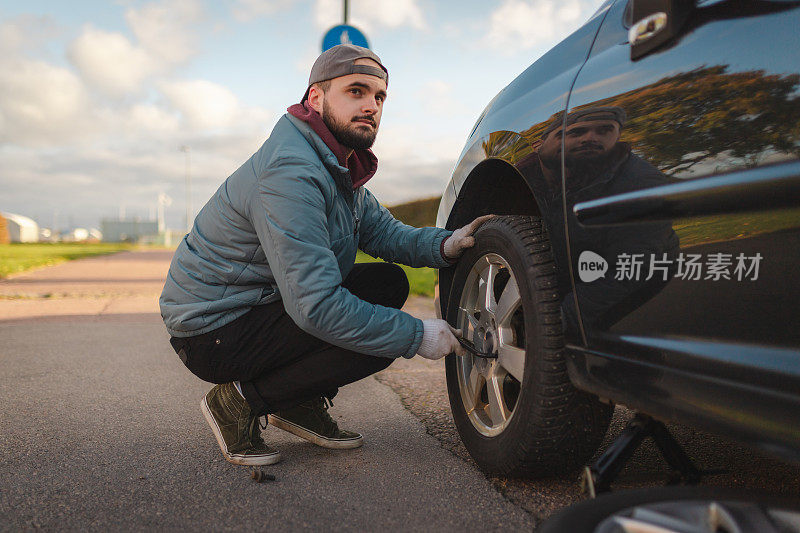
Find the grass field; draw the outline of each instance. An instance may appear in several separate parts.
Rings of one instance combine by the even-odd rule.
[[[435,274],[435,270],[431,268],[413,268],[402,265],[398,265],[402,267],[408,276],[411,294],[434,297]],[[382,260],[374,258],[360,251],[359,251],[356,258],[356,262],[382,262]]]
[[[15,243],[13,244],[0,244],[0,278],[36,267],[47,266],[74,259],[91,256],[111,253],[132,248],[131,244],[113,243]]]

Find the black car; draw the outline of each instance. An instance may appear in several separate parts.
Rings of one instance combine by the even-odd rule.
[[[470,454],[484,471],[504,475],[546,476],[574,471],[589,462],[606,432],[615,403],[641,414],[625,435],[631,442],[645,434],[655,437],[671,464],[691,478],[692,466],[660,422],[675,421],[741,440],[791,461],[800,460],[800,31],[800,1],[609,0],[579,29],[529,67],[490,102],[473,129],[442,197],[436,225],[454,230],[483,214],[499,214],[476,232],[476,243],[454,267],[438,271],[437,312],[464,333],[476,355],[446,358],[447,383],[455,424]]]

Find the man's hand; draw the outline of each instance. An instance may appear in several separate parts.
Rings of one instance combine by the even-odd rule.
[[[459,257],[463,253],[464,249],[474,246],[475,240],[473,234],[480,226],[484,222],[492,218],[497,215],[489,214],[477,218],[467,225],[454,231],[452,235],[445,240],[443,247],[445,258],[449,260],[453,260]]]
[[[455,353],[460,356],[466,355],[465,351],[458,341],[457,337],[461,337],[462,332],[449,325],[446,321],[439,319],[429,319],[423,321],[424,332],[422,342],[417,353],[426,359],[437,360],[451,353]]]

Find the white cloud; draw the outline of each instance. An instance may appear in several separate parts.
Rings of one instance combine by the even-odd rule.
[[[417,126],[399,123],[394,124],[383,122],[373,150],[379,159],[379,167],[375,177],[369,182],[368,187],[376,196],[380,202],[389,205],[415,199],[440,195],[450,177],[455,160],[459,153],[463,140],[455,136],[443,135],[439,132],[422,133]]]
[[[166,0],[147,4],[138,9],[127,9],[125,16],[127,21],[139,43],[152,57],[157,58],[167,65],[175,65],[183,63],[196,53],[196,38],[191,28],[203,18],[203,10],[198,0]]]
[[[64,33],[46,17],[23,16],[0,23],[0,176],[3,203],[51,225],[54,210],[61,212],[61,225],[65,225],[67,214],[79,225],[96,225],[100,217],[116,214],[120,202],[126,204],[129,214],[147,215],[159,192],[164,190],[178,200],[167,216],[170,227],[182,227],[184,167],[184,154],[177,150],[182,143],[192,146],[193,203],[196,211],[230,173],[261,145],[276,117],[264,108],[244,106],[229,88],[204,80],[179,80],[175,70],[197,53],[196,40],[203,15],[196,1],[169,0],[136,5],[125,12],[133,35],[109,30],[92,21],[66,46],[59,39]],[[72,64],[61,66],[52,55],[52,44],[65,51]]]
[[[590,15],[592,10],[599,4],[599,0],[506,0],[491,14],[489,31],[484,41],[495,49],[508,49],[531,48],[537,45],[550,44],[573,31]]]
[[[349,23],[367,32],[377,27],[396,28],[407,26],[416,29],[426,29],[426,22],[421,9],[417,4],[417,0],[401,0],[383,1],[359,0],[350,2],[349,13]],[[316,0],[314,11],[316,25],[321,28],[327,28],[341,23],[343,19],[343,9],[341,0]]]
[[[93,86],[110,95],[119,96],[138,91],[143,81],[158,69],[157,62],[152,59],[150,55],[141,48],[135,46],[122,34],[103,31],[87,25],[80,36],[70,44],[68,55],[73,64],[78,68],[83,78]]]
[[[0,24],[0,53],[5,55],[18,52],[24,49],[30,52],[40,47],[44,42],[57,36],[61,31],[50,15],[43,15],[21,14]]]
[[[4,51],[14,51],[20,49],[26,41],[26,32],[22,25],[18,23],[16,24],[8,22],[0,25],[0,50]]]
[[[179,120],[175,113],[172,113],[161,107],[152,104],[140,103],[134,105],[123,114],[119,115],[124,125],[124,131],[141,132],[148,132],[148,135],[161,133],[166,134],[172,134],[179,131],[180,125]]]
[[[241,22],[246,22],[269,15],[287,8],[296,2],[296,0],[236,0],[232,8],[232,12],[235,19]]]
[[[314,7],[314,19],[317,27],[326,29],[342,22],[343,18],[343,13],[342,2],[338,0],[316,0]],[[352,5],[351,12],[352,14]]]
[[[376,197],[380,203],[390,206],[409,201],[441,195],[448,181],[452,167],[452,161],[443,160],[429,163],[408,161],[404,163],[388,165],[381,163],[375,176],[366,186]]]
[[[43,62],[18,58],[3,58],[0,62],[0,122],[3,126],[0,130],[0,143],[32,145],[43,145],[60,140],[79,138],[91,131],[92,126],[88,120],[89,98],[79,78],[69,70]]]
[[[106,138],[120,140],[154,136],[176,131],[179,117],[174,110],[139,101],[122,106],[90,93],[83,79],[69,69],[43,61],[29,59],[20,54],[1,53],[0,59],[0,145],[26,147],[34,146],[55,149],[62,147],[74,147]],[[102,62],[91,62],[95,58],[83,56],[81,50],[78,62],[83,65],[87,73],[98,73],[90,68],[101,68]],[[113,86],[110,81],[98,80],[114,90],[130,86],[133,80],[115,79]]]
[[[246,109],[242,107],[235,94],[225,87],[205,80],[162,82],[160,88],[172,107],[180,111],[188,126],[195,129],[223,129],[235,127],[241,128],[243,123],[250,123],[268,118],[270,114],[264,110],[257,108]]]
[[[118,29],[95,17],[75,35],[62,31],[60,37],[19,24],[0,24],[0,170],[4,203],[48,223],[54,209],[61,211],[62,225],[67,215],[74,215],[77,225],[96,225],[101,216],[116,214],[120,203],[126,204],[128,214],[145,216],[161,190],[176,199],[167,216],[170,227],[182,227],[185,155],[177,150],[180,145],[190,145],[195,212],[227,176],[262,144],[278,116],[263,108],[244,105],[245,93],[237,94],[233,84],[221,81],[226,72],[204,63],[209,79],[183,79],[181,68],[203,50],[198,46],[212,22],[197,0],[120,0],[129,29]],[[469,126],[453,127],[454,119],[441,120],[457,104],[452,95],[459,82],[430,80],[419,95],[415,84],[409,87],[394,127],[386,120],[375,148],[381,160],[379,174],[370,186],[387,204],[441,193]],[[419,0],[382,1],[351,0],[351,20],[371,36],[397,28],[426,29],[426,22]],[[269,3],[252,0],[232,0],[227,8],[239,20],[262,18],[298,0],[276,0]],[[315,0],[304,5],[320,8],[308,18],[326,28],[341,22],[341,0]],[[290,52],[305,56],[293,59],[306,77],[317,53],[308,42]],[[401,122],[421,108],[419,98],[423,98],[427,115],[417,123]],[[66,42],[70,63],[62,66]],[[399,91],[389,102],[402,99]]]
[[[366,8],[358,12],[358,16],[370,22],[391,28],[395,28],[403,26],[409,26],[416,29],[423,29],[426,27],[422,11],[417,4],[417,0],[394,0],[390,2],[358,2],[359,6],[363,5]]]
[[[192,201],[195,213],[226,178],[264,142],[265,132],[243,134],[239,133],[212,136],[205,133],[191,134],[181,129],[171,134],[148,136],[139,129],[136,139],[119,139],[111,132],[105,141],[75,146],[49,147],[45,156],[40,149],[12,146],[0,151],[2,202],[6,209],[31,216],[49,226],[55,210],[60,213],[60,226],[66,226],[68,214],[76,225],[97,225],[102,216],[115,216],[121,203],[125,205],[129,216],[146,216],[155,203],[159,192],[164,191],[175,199],[175,204],[167,212],[168,227],[178,228],[183,226],[184,200],[185,155],[178,150],[181,143],[191,146]]]
[[[469,113],[467,106],[456,97],[459,93],[451,83],[439,79],[435,79],[423,83],[416,95],[421,107],[426,113],[437,116],[462,116]]]
[[[385,161],[394,164],[409,160],[412,153],[414,162],[435,163],[446,161],[452,163],[458,155],[463,145],[463,139],[458,136],[450,135],[438,129],[421,130],[418,124],[401,123],[391,124],[383,120],[376,141],[374,151],[381,161]]]
[[[451,95],[453,91],[453,88],[451,84],[443,80],[432,80],[424,84],[421,90],[422,93],[426,93],[438,98],[445,98]]]
[[[196,53],[196,42],[195,26],[204,17],[200,4],[195,0],[166,0],[159,2],[151,2],[137,9],[129,8],[124,15],[137,41],[132,43],[123,33],[105,31],[87,24],[80,35],[68,47],[68,57],[78,69],[82,77],[93,87],[110,96],[121,97],[140,91],[144,82],[151,76],[168,74],[177,66],[186,62]]]

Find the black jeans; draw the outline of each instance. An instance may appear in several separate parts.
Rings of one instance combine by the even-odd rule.
[[[241,382],[243,393],[250,407],[258,414],[272,413],[295,406],[307,400],[324,395],[332,399],[340,386],[360,380],[389,366],[394,359],[367,355],[331,345],[301,330],[286,313],[282,300],[255,307],[243,316],[220,328],[204,334],[187,338],[171,337],[170,342],[189,370],[201,379],[214,383]],[[386,263],[358,263],[341,285],[356,296],[368,302],[398,309],[404,305],[409,293],[409,283],[404,271],[397,265]]]

